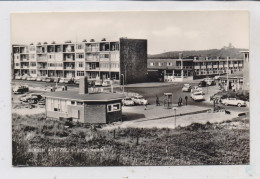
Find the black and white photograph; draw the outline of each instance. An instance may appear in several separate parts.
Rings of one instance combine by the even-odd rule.
[[[250,104],[249,63],[250,59],[249,48],[249,11],[204,11],[131,11],[107,12],[11,12],[11,47],[12,129],[12,167],[55,167],[130,166],[190,166],[213,165],[250,165]]]

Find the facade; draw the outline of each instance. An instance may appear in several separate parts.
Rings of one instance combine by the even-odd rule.
[[[85,40],[78,43],[73,43],[70,41],[61,44],[57,44],[54,42],[50,44],[46,43],[34,45],[35,44],[25,45],[13,45],[12,48],[13,72],[14,76],[19,76],[28,75],[32,77],[48,77],[55,78],[55,77],[72,79],[78,79],[83,76],[88,76],[89,80],[104,80],[109,79],[122,82],[133,83],[143,82],[146,78],[147,68],[147,40],[121,38],[117,41],[106,41],[106,38],[99,42],[95,42],[92,38],[89,43]]]
[[[185,59],[180,55],[180,59],[148,59],[148,64],[147,68],[148,68],[149,77],[153,76],[161,81],[183,81],[193,79],[198,79],[213,76],[222,75],[228,73],[232,74],[238,71],[242,71],[244,67],[244,63],[243,59],[231,59],[228,57],[225,59],[213,59],[198,57],[189,58]]]
[[[81,78],[80,81],[79,93],[75,92],[67,91],[63,91],[53,92],[46,94],[46,104],[45,109],[47,118],[54,119],[67,119],[83,123],[96,124],[108,123],[117,121],[121,121],[122,117],[122,100],[124,97],[124,95],[113,93],[101,93],[89,94],[88,91],[87,78]]]
[[[240,52],[244,54],[244,58],[243,61],[244,59],[244,63],[243,78],[243,82],[244,80],[243,86],[243,90],[249,91],[250,87],[249,89],[250,84],[249,75],[249,51],[242,51]]]

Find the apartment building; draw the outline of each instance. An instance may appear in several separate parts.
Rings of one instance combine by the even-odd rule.
[[[147,73],[147,40],[143,39],[135,39],[121,38],[117,41],[107,41],[104,37],[101,41],[97,42],[92,38],[88,43],[85,39],[81,42],[74,43],[70,41],[66,41],[65,43],[57,44],[53,42],[49,44],[45,42],[36,44],[24,45],[13,45],[12,48],[13,72],[14,76],[19,76],[28,75],[32,77],[50,77],[55,78],[55,77],[72,79],[78,79],[83,76],[88,76],[89,80],[104,80],[109,79],[124,83],[136,83],[145,81]]]
[[[183,81],[193,79],[197,79],[225,74],[227,73],[231,74],[237,71],[242,71],[244,66],[243,67],[244,62],[243,59],[231,59],[228,57],[225,59],[216,58],[218,59],[211,59],[207,57],[192,57],[183,58],[182,54],[180,54],[178,59],[148,59],[148,65],[147,63],[148,72],[150,80],[156,81],[157,78],[161,81]]]

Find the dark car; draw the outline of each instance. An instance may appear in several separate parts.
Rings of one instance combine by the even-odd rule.
[[[201,87],[206,87],[207,85],[206,81],[202,81],[200,82],[199,82],[198,86]]]

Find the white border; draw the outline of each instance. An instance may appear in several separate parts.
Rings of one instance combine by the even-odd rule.
[[[0,110],[1,114],[0,133],[1,146],[0,149],[0,177],[6,179],[12,178],[27,179],[44,179],[89,178],[166,178],[176,178],[180,179],[185,178],[234,178],[238,179],[253,178],[260,178],[260,170],[259,165],[260,157],[259,153],[260,123],[260,91],[259,87],[260,65],[260,11],[260,2],[166,2],[159,1],[145,2],[81,2],[54,2],[50,1],[44,2],[17,2],[0,2],[0,53],[1,67]],[[127,11],[125,10],[136,11],[158,11],[162,10],[166,11],[177,10],[241,10],[250,10],[250,73],[251,99],[250,103],[251,117],[250,121],[251,125],[251,154],[250,159],[251,165],[247,166],[211,166],[157,167],[88,167],[76,168],[78,167],[66,168],[62,167],[58,168],[43,168],[37,167],[29,168],[16,168],[11,166],[11,99],[10,76],[11,72],[10,63],[10,13],[12,12],[67,11]]]

